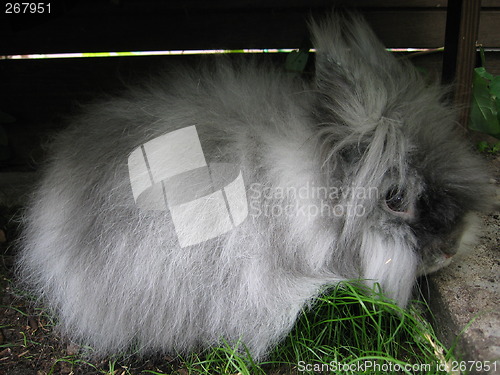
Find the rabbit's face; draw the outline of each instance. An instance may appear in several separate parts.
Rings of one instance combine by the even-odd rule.
[[[469,144],[463,140],[456,122],[456,112],[448,106],[447,92],[435,84],[427,82],[413,67],[389,54],[367,26],[357,17],[349,16],[340,20],[313,25],[312,33],[316,50],[316,77],[317,95],[314,115],[319,127],[321,160],[330,165],[336,180],[351,186],[366,188],[377,187],[378,200],[351,199],[347,204],[366,206],[367,217],[346,218],[342,225],[340,239],[351,252],[360,252],[348,259],[359,259],[361,277],[367,280],[377,280],[389,295],[405,305],[414,276],[430,273],[448,264],[454,254],[470,242],[474,230],[470,223],[470,212],[488,210],[491,203],[488,176],[482,161],[471,152]],[[344,33],[356,24],[356,33]]]
[[[416,277],[433,272],[449,264],[453,255],[473,242],[474,226],[470,225],[470,212],[487,210],[490,194],[482,160],[468,151],[469,146],[458,138],[453,131],[453,121],[447,110],[441,106],[441,111],[421,112],[419,119],[408,109],[406,119],[401,109],[386,112],[385,116],[356,124],[354,135],[342,136],[341,131],[347,133],[347,129],[342,129],[343,123],[332,118],[333,125],[325,129],[323,147],[334,178],[332,182],[368,189],[375,187],[378,193],[376,201],[371,194],[366,197],[349,197],[345,204],[351,207],[364,206],[366,215],[342,218],[341,233],[339,242],[342,256],[360,264],[353,267],[369,285],[373,279],[379,283],[389,297],[405,305]],[[342,263],[341,256],[335,254],[334,264]]]
[[[391,215],[395,220],[403,223],[408,226],[410,233],[415,237],[416,251],[419,262],[417,271],[418,275],[425,275],[436,271],[448,265],[456,254],[464,251],[472,244],[477,232],[477,217],[473,212],[465,213],[454,198],[449,196],[444,192],[433,192],[429,193],[423,192],[415,199],[409,202],[404,197],[404,191],[397,191],[390,189],[382,201],[383,209]]]
[[[441,174],[429,173],[429,166],[413,161],[413,168],[418,171],[405,178],[406,182],[401,187],[390,187],[382,197],[381,204],[383,210],[399,230],[404,229],[413,240],[418,261],[417,270],[417,275],[425,275],[436,271],[448,265],[456,254],[464,252],[474,243],[479,228],[477,215],[473,212],[474,204],[481,206],[477,195],[472,187],[474,183],[467,174],[460,173],[459,169],[447,164],[448,172]],[[460,174],[461,180],[456,178]],[[441,167],[438,162],[435,166]]]

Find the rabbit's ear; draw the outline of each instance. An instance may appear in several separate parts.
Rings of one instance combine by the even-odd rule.
[[[319,22],[310,21],[310,28],[314,45],[317,50],[316,61],[317,111],[323,116],[322,121],[338,122],[327,117],[341,118],[342,122],[352,127],[362,126],[366,121],[372,122],[386,115],[388,105],[398,94],[401,89],[401,81],[405,82],[412,81],[403,67],[383,46],[364,19],[360,16],[352,13],[344,14],[335,13]]]
[[[339,13],[335,12],[328,17],[318,22],[311,20],[309,24],[313,44],[316,49],[316,73],[319,85],[326,82],[335,81],[341,76],[354,82],[367,78],[364,74],[367,70],[376,75],[380,72],[395,69],[396,71],[400,69],[399,65],[394,58],[385,48],[363,17],[356,13]]]
[[[356,13],[335,13],[319,22],[312,21],[310,27],[314,44],[317,50],[316,63],[316,94],[314,112],[319,128],[318,133],[322,140],[321,145],[322,160],[326,163],[332,162],[335,167],[342,162],[358,169],[359,181],[367,184],[374,183],[389,170],[396,170],[402,176],[406,170],[404,154],[408,143],[401,129],[403,125],[399,102],[402,94],[409,92],[419,92],[422,85],[412,69],[407,69],[388,53],[364,19]],[[367,158],[371,161],[369,171],[366,167]],[[354,154],[348,152],[344,150],[356,150]]]

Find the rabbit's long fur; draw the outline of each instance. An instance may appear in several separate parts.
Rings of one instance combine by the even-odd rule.
[[[182,68],[145,87],[132,89],[124,96],[91,106],[55,139],[43,177],[25,213],[18,274],[58,316],[60,332],[79,343],[89,344],[99,356],[139,348],[139,352],[185,353],[219,343],[222,338],[234,344],[240,338],[255,358],[261,358],[290,330],[302,308],[311,303],[324,287],[342,280],[363,279],[369,286],[379,282],[385,294],[404,307],[410,297],[417,275],[440,268],[459,246],[470,212],[486,208],[487,178],[480,161],[468,151],[468,145],[459,138],[454,112],[443,103],[443,88],[425,83],[416,70],[387,53],[363,20],[355,15],[333,15],[311,26],[316,55],[316,76],[313,82],[292,77],[278,69],[260,64],[222,61],[198,71]],[[186,128],[196,131],[208,165],[234,167],[245,184],[247,211],[240,209],[241,223],[232,222],[233,229],[202,241],[191,238],[188,230],[172,222],[173,213],[156,201],[147,209],[134,200],[129,162],[134,150],[146,154],[148,142]],[[212,229],[193,218],[202,234]],[[179,184],[176,194],[193,186]],[[189,245],[181,246],[181,235]]]

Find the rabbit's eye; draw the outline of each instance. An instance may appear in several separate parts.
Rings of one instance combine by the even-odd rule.
[[[388,209],[394,212],[399,213],[406,213],[408,209],[407,205],[404,198],[405,198],[404,191],[396,188],[393,188],[386,193],[385,203]]]

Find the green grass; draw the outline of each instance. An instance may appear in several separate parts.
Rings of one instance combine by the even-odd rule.
[[[448,358],[445,350],[436,337],[430,325],[422,315],[429,309],[423,303],[415,302],[406,311],[376,296],[371,297],[361,294],[359,290],[349,284],[343,284],[324,296],[312,310],[305,313],[298,322],[296,327],[283,344],[276,351],[274,357],[285,359],[288,364],[296,366],[298,370],[312,370],[300,372],[313,374],[315,367],[330,370],[343,369],[342,373],[351,374],[387,374],[390,369],[400,369],[404,373],[407,367],[411,369],[405,373],[414,373],[412,366],[423,364],[431,368],[419,370],[419,374],[432,374],[447,373],[437,369],[438,365],[443,368]]]
[[[351,284],[344,283],[328,291],[309,309],[305,310],[292,331],[264,362],[258,363],[252,359],[243,346],[232,347],[227,343],[204,353],[175,358],[165,357],[151,361],[133,356],[111,358],[98,362],[84,360],[76,354],[66,356],[64,350],[55,350],[49,363],[48,375],[60,374],[63,367],[69,371],[84,370],[84,374],[120,374],[124,375],[147,374],[163,375],[168,374],[207,374],[248,375],[269,374],[273,375],[294,374],[420,374],[448,374],[447,367],[455,358],[439,341],[425,317],[429,308],[422,302],[414,301],[406,311],[376,296],[367,296]],[[22,334],[16,343],[4,343],[0,349],[17,345],[31,350],[29,354],[24,356],[23,361],[35,360],[40,343],[36,342],[37,337]],[[35,310],[47,323],[49,332],[53,323],[43,310]],[[16,307],[11,306],[23,318],[29,314]],[[53,332],[46,333],[58,337]]]
[[[284,374],[293,373],[314,374],[318,373],[367,374],[413,373],[426,374],[448,374],[447,369],[454,357],[440,344],[429,323],[422,317],[427,310],[426,304],[415,301],[408,310],[403,310],[388,302],[361,294],[358,289],[348,284],[343,284],[323,296],[312,309],[305,311],[288,337],[273,352],[268,360],[257,364],[242,347],[232,348],[228,345],[214,349],[202,356],[194,355],[182,359],[182,367],[190,374]],[[164,374],[160,372],[149,372],[153,374]]]

